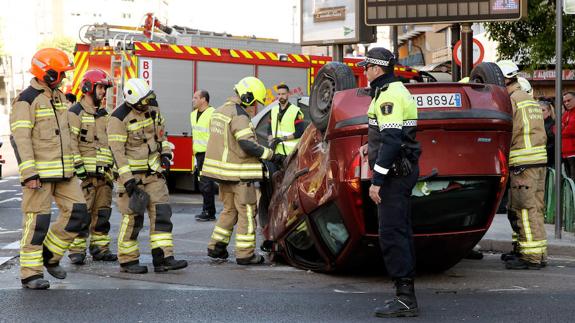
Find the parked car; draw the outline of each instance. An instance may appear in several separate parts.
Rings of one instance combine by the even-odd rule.
[[[345,64],[331,63],[321,69],[314,84],[309,102],[309,115],[312,120],[295,151],[285,159],[283,171],[275,172],[270,182],[263,184],[262,191],[270,191],[269,206],[264,202],[260,208],[259,220],[266,240],[261,247],[275,259],[282,258],[290,264],[299,268],[323,271],[343,270],[382,263],[378,241],[378,226],[376,206],[368,196],[371,175],[366,156],[360,155],[360,147],[367,143],[367,110],[371,100],[368,89],[355,88],[355,79]],[[489,228],[503,194],[508,177],[508,161],[512,124],[510,99],[504,87],[501,72],[491,63],[483,63],[474,69],[470,83],[430,83],[406,84],[418,106],[419,117],[417,139],[421,143],[420,178],[412,193],[412,220],[418,267],[438,272],[452,267],[472,250]],[[258,133],[266,117],[261,116],[255,123]]]

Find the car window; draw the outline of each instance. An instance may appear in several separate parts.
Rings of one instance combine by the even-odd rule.
[[[290,232],[286,239],[287,245],[291,254],[293,254],[296,261],[305,263],[309,265],[321,267],[325,266],[325,262],[317,250],[314,240],[312,238],[311,231],[306,221],[303,221]]]

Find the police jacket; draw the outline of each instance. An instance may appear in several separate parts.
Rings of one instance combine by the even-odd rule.
[[[561,132],[562,138],[561,137],[562,145],[562,157],[565,158],[575,157],[575,108],[564,111],[562,117],[562,128]]]
[[[216,109],[212,116],[210,124],[210,132],[208,145],[201,175],[222,182],[255,181],[263,178],[264,170],[260,159],[271,159],[273,153],[270,149],[258,144],[253,125],[248,114],[240,104],[239,99],[235,97],[229,99],[224,105]]]
[[[547,161],[546,146],[546,136],[542,111],[538,103],[534,101],[530,95],[521,89],[519,83],[515,83],[507,87],[511,100],[513,112],[513,124],[512,137],[509,166],[525,166],[546,165]]]
[[[14,149],[19,168],[20,180],[22,184],[34,179],[39,179],[43,181],[60,181],[74,176],[73,156],[70,139],[70,129],[68,123],[68,108],[64,104],[65,96],[59,89],[52,90],[46,85],[39,82],[35,78],[30,81],[30,86],[23,91],[14,99],[10,116],[11,136],[11,142]]]
[[[193,143],[193,154],[202,153],[206,151],[208,139],[209,139],[209,126],[212,113],[215,109],[210,106],[203,111],[198,118],[198,108],[191,112],[190,118],[192,131]]]
[[[393,164],[398,158],[402,149],[412,162],[416,163],[421,153],[420,146],[416,139],[417,113],[417,107],[410,93],[403,84],[395,79],[393,75],[385,74],[370,83],[372,89],[371,94],[373,98],[367,113],[369,122],[368,135],[368,153],[369,163],[373,171],[372,183],[379,186],[383,184],[384,178],[388,173]]]
[[[109,118],[107,129],[108,143],[111,149],[120,177],[120,183],[123,184],[133,178],[133,174],[150,174],[161,172],[161,155],[169,155],[171,159],[171,149],[165,133],[165,120],[161,114],[158,106],[149,105],[146,111],[142,112],[135,110],[124,103],[116,108]]]
[[[278,102],[272,107],[271,112],[270,124],[271,134],[273,138],[280,138],[293,135],[294,139],[283,141],[276,146],[275,153],[285,155],[289,155],[294,149],[299,142],[304,130],[305,130],[303,122],[303,114],[300,108],[288,102],[288,106],[285,110],[281,110]]]
[[[70,129],[72,134],[71,138],[72,148],[74,152],[74,162],[75,166],[83,165],[88,175],[104,175],[113,167],[113,160],[111,151],[108,145],[106,130],[109,115],[105,109],[96,107],[88,102],[84,97],[79,102],[73,105],[69,110],[69,119]]]

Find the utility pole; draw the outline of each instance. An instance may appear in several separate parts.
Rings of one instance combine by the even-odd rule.
[[[462,63],[461,70],[462,78],[470,76],[471,71],[473,67],[473,31],[471,28],[472,23],[466,22],[468,23],[461,23],[461,35],[462,47],[461,45],[462,50],[461,59]]]

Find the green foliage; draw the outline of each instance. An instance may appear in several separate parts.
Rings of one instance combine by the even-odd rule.
[[[519,21],[509,22],[494,22],[486,23],[486,27],[489,37],[499,43],[497,50],[500,59],[512,59],[518,63],[533,68],[537,68],[554,62],[555,52],[555,19],[556,13],[554,0],[528,0],[528,17]],[[563,66],[568,62],[575,62],[575,15],[563,15],[563,48],[562,52],[563,58]]]
[[[62,36],[59,36],[48,39],[46,39],[43,41],[38,45],[38,49],[50,47],[53,48],[57,48],[62,50],[68,54],[68,55],[73,56],[74,49],[75,47],[75,43],[74,39],[68,37]]]

